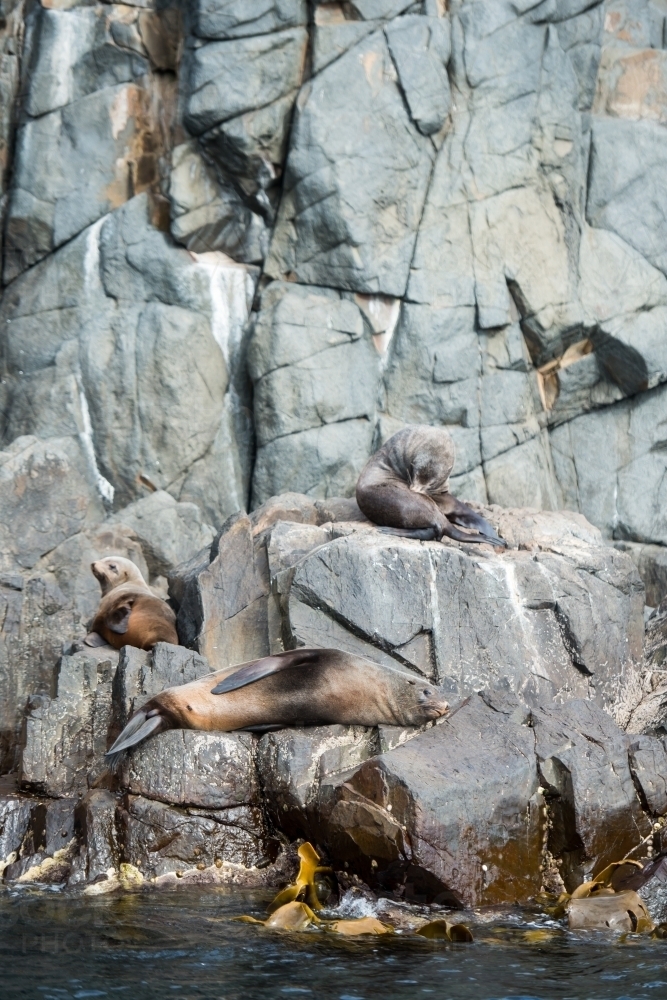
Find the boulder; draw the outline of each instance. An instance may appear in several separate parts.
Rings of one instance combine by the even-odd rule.
[[[237,384],[238,354],[254,291],[255,274],[218,253],[194,256],[151,224],[153,212],[147,195],[140,195],[96,224],[17,280],[0,305],[7,371],[4,404],[6,441],[30,432],[46,438],[59,434],[81,435],[102,476],[113,486],[116,510],[156,489],[167,489],[178,501],[199,503],[207,522],[219,523],[243,505],[250,470],[241,456],[236,434],[246,435],[244,402]],[[184,344],[191,364],[182,364]]]
[[[200,865],[207,866],[220,859],[250,867],[264,856],[264,843],[262,837],[262,816],[259,810],[246,806],[217,810],[178,808],[139,796],[129,795],[119,816],[124,845],[124,855],[146,876],[157,876]]]
[[[251,110],[266,106],[296,89],[300,85],[308,33],[302,26],[280,31],[212,42],[197,48],[192,52],[188,75],[188,98],[184,121],[191,133],[198,135],[219,124]]]
[[[193,6],[194,33],[199,37],[209,39],[220,39],[250,36],[306,24],[308,19],[306,0],[231,0],[225,3],[211,3],[207,0],[198,0]]]
[[[257,804],[260,795],[254,764],[254,739],[250,733],[203,733],[184,730],[174,730],[158,736],[137,748],[130,758],[128,786],[132,794],[174,805],[217,810]]]
[[[510,902],[539,892],[543,834],[543,804],[534,757],[534,735],[520,717],[509,718],[491,708],[476,694],[445,722],[426,731],[405,744],[365,762],[352,771],[323,782],[317,800],[319,838],[336,857],[346,861],[365,878],[410,900],[458,906]]]
[[[434,155],[432,144],[417,129],[407,112],[384,35],[377,30],[322,70],[302,93],[296,107],[281,204],[266,267],[271,277],[295,276],[298,282],[400,296],[405,292],[417,225],[421,213]],[[359,169],[362,148],[364,169]]]
[[[532,705],[559,703],[574,696],[595,698],[600,705],[612,706],[642,660],[644,590],[630,557],[603,544],[599,532],[577,514],[482,509],[510,546],[505,553],[454,543],[423,543],[388,535],[363,520],[334,520],[351,516],[342,502],[339,515],[302,497],[301,505],[270,502],[253,513],[253,521],[243,515],[227,525],[219,540],[217,557],[190,582],[191,596],[179,615],[179,628],[186,630],[215,669],[295,645],[343,648],[381,662],[402,664],[441,684],[451,699],[461,698],[482,687],[506,686]]]
[[[210,545],[215,535],[215,529],[204,522],[200,508],[194,503],[177,502],[169,493],[159,490],[140,500],[134,502],[112,517],[111,522],[126,525],[138,539],[151,576],[167,576],[179,564],[188,560],[203,548]]]
[[[11,573],[21,569],[31,569],[42,556],[54,549],[67,538],[101,521],[104,515],[103,501],[97,488],[95,473],[82,442],[75,437],[40,441],[33,437],[20,437],[0,454],[0,565],[3,571]]]
[[[25,744],[21,757],[20,782],[24,789],[58,798],[86,791],[107,769],[104,758],[108,745],[108,735],[112,720],[112,679],[119,655],[108,646],[62,657],[59,667],[56,697],[42,696],[27,716]]]
[[[306,288],[290,283],[273,282],[264,294],[248,348],[249,373],[252,379],[255,420],[258,431],[258,451],[254,471],[253,500],[256,505],[289,488],[309,493],[312,483],[327,482],[328,492],[347,492],[352,489],[370,451],[372,428],[376,410],[380,360],[359,306],[327,288]],[[300,460],[295,455],[295,442],[300,442]],[[287,440],[289,459],[281,445]],[[325,398],[321,390],[326,383]]]
[[[586,212],[590,225],[611,230],[642,254],[649,262],[663,272],[667,267],[667,259],[662,248],[661,222],[653,214],[650,206],[660,202],[664,195],[664,164],[667,157],[667,140],[662,126],[654,121],[631,121],[613,118],[594,117],[592,127],[590,180]]]

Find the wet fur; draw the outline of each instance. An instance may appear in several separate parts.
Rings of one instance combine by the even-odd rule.
[[[369,459],[358,480],[356,494],[358,506],[369,519],[393,533],[426,540],[447,537],[463,542],[488,542],[497,546],[505,546],[490,524],[467,505],[453,497],[449,491],[449,477],[453,468],[455,452],[451,436],[444,428],[421,425],[410,425],[397,432]],[[462,532],[456,525],[469,529]]]
[[[373,726],[380,724],[397,725],[421,725],[445,713],[447,704],[441,691],[424,680],[407,672],[384,667],[364,658],[337,650],[299,649],[212,673],[196,681],[167,689],[147,702],[128,724],[108,754],[114,755],[157,731],[172,728],[192,729],[202,731],[230,731],[253,728],[335,724]],[[214,689],[244,670],[237,688],[214,695]]]

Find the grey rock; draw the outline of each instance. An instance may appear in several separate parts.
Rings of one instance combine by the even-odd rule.
[[[406,15],[391,22],[386,31],[390,52],[398,71],[400,82],[410,108],[411,116],[424,136],[437,132],[444,124],[448,114],[451,100],[450,90],[446,67],[451,51],[450,45],[449,22],[439,18],[428,18],[418,15]]]
[[[600,3],[576,16],[559,21],[556,25],[560,42],[570,59],[579,83],[579,109],[583,111],[589,110],[594,100],[597,73],[600,59],[605,12],[607,5]]]
[[[542,828],[533,735],[530,728],[488,707],[476,694],[447,720],[395,749],[368,760],[351,773],[323,782],[319,798],[319,837],[335,857],[346,861],[375,884],[398,893],[406,900],[436,902],[446,905],[475,905],[504,902],[534,894],[539,889]]]
[[[263,827],[261,813],[247,805],[221,810],[181,809],[130,794],[120,816],[124,842],[124,857],[139,868],[145,876],[155,876],[202,864],[207,867],[219,859],[250,867],[264,855]]]
[[[4,571],[33,567],[40,558],[66,539],[102,519],[104,508],[92,468],[81,442],[74,438],[53,439],[44,443],[33,437],[20,437],[0,455],[0,494],[2,530],[3,537],[0,543],[0,558]]]
[[[219,169],[222,176],[231,179],[245,196],[255,196],[255,204],[269,216],[273,215],[271,200],[264,192],[275,185],[281,176],[293,106],[296,98],[296,90],[272,103],[229,120],[200,136],[200,141],[209,158]]]
[[[104,88],[131,81],[147,72],[148,68],[146,54],[116,45],[117,29],[120,25],[113,12],[106,16],[98,8],[85,6],[69,10],[35,8],[29,20],[27,56],[30,66],[25,107],[26,113],[35,119]]]
[[[665,388],[660,386],[633,399],[576,418],[550,432],[551,452],[559,488],[559,506],[581,510],[590,521],[598,526],[606,537],[638,542],[667,543],[667,523],[662,515],[664,507],[662,500],[664,461],[655,457],[661,453],[664,434],[661,423],[664,410]]]
[[[650,206],[660,204],[664,198],[664,164],[667,157],[667,140],[660,125],[647,121],[632,122],[618,119],[595,117],[592,123],[591,167],[586,213],[589,224],[613,231],[664,273],[667,268],[667,262],[662,245],[663,233],[663,221],[651,212]]]
[[[112,674],[117,653],[103,649],[61,657],[56,697],[42,699],[42,704],[31,711],[26,720],[26,740],[21,759],[20,781],[23,788],[58,798],[66,798],[92,785],[106,769],[104,757],[108,744],[108,734],[112,719]]]
[[[664,740],[643,736],[630,744],[629,759],[633,778],[640,791],[645,811],[654,817],[663,816],[667,811],[667,747]]]
[[[638,689],[629,693],[635,696],[625,725],[628,733],[667,735],[667,602],[663,601],[647,618],[644,646],[644,672],[637,685]]]
[[[657,608],[667,596],[667,551],[664,546],[654,545],[643,545],[638,543],[619,541],[614,543],[617,548],[628,553],[634,561],[645,587],[646,595],[646,604],[651,608]]]
[[[0,861],[4,862],[11,854],[19,851],[27,831],[31,814],[31,804],[29,800],[13,795],[3,796],[0,802]]]
[[[313,49],[313,72],[318,73],[349,49],[356,45],[359,41],[378,28],[381,23],[377,21],[351,20],[334,21],[330,23],[326,20],[319,21],[316,12]]]
[[[149,199],[139,196],[22,277],[3,298],[0,314],[6,335],[7,385],[6,409],[11,437],[31,431],[47,438],[57,432],[82,434],[102,474],[114,488],[118,507],[144,496],[147,488],[167,488],[178,500],[199,502],[208,520],[219,523],[244,504],[250,470],[239,450],[239,440],[245,440],[243,401],[229,375],[236,379],[237,361],[255,285],[255,273],[216,253],[195,258],[151,225]],[[184,343],[192,364],[182,365]]]
[[[167,492],[159,490],[123,509],[112,518],[112,522],[127,525],[138,539],[152,576],[167,576],[175,566],[189,559],[204,547],[211,543],[215,535],[215,529],[204,522],[199,508],[193,503],[179,503]]]
[[[191,603],[179,613],[177,625],[196,641],[199,651],[211,665],[210,669],[218,669],[269,654],[268,624],[270,595],[265,540],[260,536],[253,537],[251,522],[247,516],[239,514],[228,522],[226,531],[219,540],[217,555],[193,582],[194,592]],[[192,613],[192,621],[184,620],[187,613]]]
[[[129,764],[129,788],[132,793],[169,804],[217,810],[246,805],[258,805],[259,789],[253,760],[254,740],[250,734],[226,733],[202,733],[183,730],[176,730],[161,734],[136,750],[131,756]]]
[[[134,84],[122,84],[97,91],[59,109],[27,122],[18,132],[13,186],[7,211],[5,281],[10,280],[93,223],[129,197],[130,156],[128,152],[128,133],[136,133],[137,140],[146,128],[144,104],[147,100],[145,93]],[[82,188],[79,182],[82,171],[90,181]],[[47,157],[50,168],[44,167]]]
[[[192,140],[175,148],[172,152],[172,167],[169,179],[169,193],[172,217],[171,230],[173,238],[195,253],[205,253],[219,250],[242,262],[257,262],[262,260],[268,247],[268,235],[264,219],[249,208],[230,184],[222,184],[216,176],[215,171],[203,158],[196,142]]]
[[[91,883],[103,879],[111,869],[117,869],[121,859],[121,850],[116,823],[117,800],[115,795],[104,789],[93,789],[84,796],[77,808],[77,823],[81,844],[77,867],[77,879],[70,878],[70,883],[83,882]]]
[[[281,437],[258,450],[253,476],[252,505],[256,505],[278,491],[297,488],[310,496],[319,498],[353,493],[360,472],[372,451],[374,427],[366,418],[342,421],[307,430],[293,436]]]
[[[281,205],[266,267],[271,277],[282,277],[291,272],[299,281],[366,292],[400,296],[405,293],[417,222],[421,213],[433,159],[433,146],[415,127],[406,112],[384,36],[376,31],[318,74],[301,95],[296,107]],[[358,156],[363,143],[363,162]]]
[[[246,112],[265,106],[297,89],[301,82],[308,33],[301,26],[269,34],[210,43],[194,50],[191,56],[188,79],[188,96],[185,123],[192,133],[199,134],[219,124]]]
[[[310,494],[312,483],[322,484],[315,495],[350,493],[369,453],[377,402],[380,360],[358,306],[331,290],[274,282],[265,291],[248,349],[249,370],[254,386],[254,406],[259,446],[252,489],[254,506],[289,488]]]
[[[634,847],[651,830],[651,820],[642,810],[633,779],[629,758],[630,738],[620,730],[608,715],[590,702],[574,700],[557,711],[542,710],[533,713],[536,752],[542,784],[546,791],[547,805],[552,823],[549,845],[551,853],[562,860],[561,875],[570,891],[583,880],[584,875],[599,871]],[[635,774],[652,797],[651,783],[659,782],[658,774],[649,767],[644,775],[633,765]]]
[[[191,632],[212,667],[218,668],[298,645],[342,648],[388,664],[399,662],[442,684],[452,698],[462,697],[484,686],[505,686],[536,707],[577,696],[594,697],[599,704],[612,706],[642,658],[644,591],[631,557],[603,544],[600,534],[578,514],[482,509],[511,547],[501,556],[452,544],[420,543],[385,535],[367,522],[333,520],[325,504],[296,503],[297,497],[281,505],[277,499],[253,512],[253,522],[243,515],[228,523],[219,540],[217,557],[194,578]]]
[[[255,35],[307,24],[307,7],[306,0],[198,0],[193,6],[194,31],[200,37],[210,39],[223,39]]]
[[[307,813],[312,810],[322,782],[333,775],[348,771],[376,753],[378,748],[375,731],[359,727],[323,726],[304,729],[287,729],[267,734],[260,739],[257,752],[258,772],[269,813],[277,827],[292,837],[308,835]]]

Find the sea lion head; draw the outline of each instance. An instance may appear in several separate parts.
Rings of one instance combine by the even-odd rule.
[[[434,685],[418,681],[410,683],[411,696],[414,700],[412,704],[405,706],[406,715],[411,718],[411,725],[422,725],[426,722],[434,720],[446,714],[449,707],[442,691]]]
[[[148,588],[146,583],[138,567],[128,559],[120,556],[108,556],[91,564],[92,571],[101,586],[103,596],[122,584],[131,583]]]

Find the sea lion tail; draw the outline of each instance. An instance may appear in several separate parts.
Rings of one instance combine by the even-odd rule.
[[[148,712],[141,709],[132,717],[110,749],[105,755],[109,760],[110,768],[114,768],[122,752],[144,740],[153,733],[169,728],[169,724],[166,718],[160,714],[160,710],[156,708]]]

